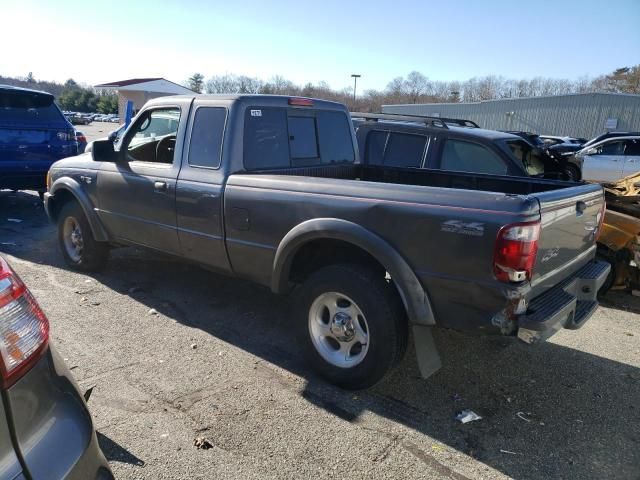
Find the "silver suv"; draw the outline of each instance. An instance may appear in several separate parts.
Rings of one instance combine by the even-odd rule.
[[[0,256],[0,397],[0,480],[31,479],[84,479],[109,480],[113,477],[106,460],[98,445],[95,430],[85,402],[71,374],[49,341],[49,321],[25,285]]]

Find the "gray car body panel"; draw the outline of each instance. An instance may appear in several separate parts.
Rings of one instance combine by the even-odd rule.
[[[396,175],[413,175],[411,181],[363,180],[364,170],[338,178],[322,172],[330,167],[318,167],[319,173],[306,175],[283,171],[247,172],[243,163],[244,118],[247,108],[275,106],[291,109],[287,97],[258,95],[234,96],[178,96],[153,99],[141,110],[179,105],[182,110],[173,164],[169,167],[175,187],[174,196],[153,207],[141,189],[131,187],[121,212],[132,217],[125,231],[123,225],[107,228],[110,238],[119,242],[141,244],[190,259],[221,272],[253,280],[281,293],[288,290],[288,265],[302,244],[315,239],[336,238],[365,249],[389,271],[405,302],[412,323],[494,333],[502,330],[495,325],[494,317],[512,306],[515,298],[529,300],[580,269],[595,256],[595,222],[604,197],[600,186],[494,176],[427,171],[400,172]],[[493,250],[498,232],[506,224],[542,220],[541,245],[532,283],[504,284],[493,277]],[[220,168],[205,170],[188,165],[187,155],[194,110],[203,104],[228,108]],[[130,168],[120,163],[98,162],[98,200],[93,209],[103,218],[105,212],[102,174]],[[78,166],[78,160],[68,159],[55,163],[51,171],[54,186]],[[342,104],[314,100],[314,106],[296,108],[334,110],[349,114]],[[177,248],[154,244],[161,230],[176,236]],[[145,231],[144,238],[126,238],[135,227]],[[350,130],[356,160],[358,156],[355,132]],[[587,204],[580,216],[575,213],[579,201]],[[157,219],[174,214],[174,223]],[[444,180],[444,186],[431,179],[439,174]],[[343,168],[367,168],[356,163]],[[383,168],[382,176],[395,173]],[[495,185],[491,190],[477,185]],[[139,213],[152,208],[145,217]]]
[[[0,478],[5,479],[12,480],[19,477],[22,473],[22,468],[18,457],[15,450],[8,420],[8,413],[5,408],[4,403],[4,397],[0,401]]]
[[[62,479],[72,480],[104,478],[110,478],[108,465],[98,445],[91,417],[81,394],[71,374],[54,348],[50,344],[42,357],[26,374],[4,393],[9,410],[17,448],[22,458],[29,477],[55,480]]]

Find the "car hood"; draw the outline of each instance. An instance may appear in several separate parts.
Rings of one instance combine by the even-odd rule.
[[[55,162],[51,167],[51,169],[63,169],[67,168],[84,169],[89,169],[93,170],[98,169],[99,163],[94,161],[92,157],[91,153],[84,153],[79,155],[62,159]]]

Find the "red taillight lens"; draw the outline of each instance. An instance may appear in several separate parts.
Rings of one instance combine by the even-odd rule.
[[[508,282],[518,282],[531,279],[532,272],[537,253],[540,228],[540,222],[529,222],[507,225],[502,227],[498,234],[495,246],[493,267],[495,276],[499,281]]]
[[[314,103],[313,100],[308,98],[293,97],[288,99],[290,100],[288,101],[289,105],[298,106],[313,106]]]
[[[82,142],[86,143],[86,137],[84,136],[77,136],[76,139],[78,143]]]
[[[33,366],[48,343],[49,331],[49,325],[48,320],[20,278],[12,271],[4,259],[0,258],[0,378],[2,386],[6,388],[13,384]]]

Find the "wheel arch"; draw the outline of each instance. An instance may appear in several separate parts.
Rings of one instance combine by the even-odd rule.
[[[52,184],[46,204],[47,212],[52,221],[57,221],[57,218],[64,204],[70,201],[76,201],[81,207],[86,217],[92,231],[93,236],[96,241],[109,241],[108,234],[94,210],[91,201],[78,182],[72,178],[68,177],[61,177]]]
[[[337,246],[342,245],[355,255],[355,261],[370,257],[391,276],[404,305],[410,323],[430,326],[435,325],[435,319],[428,295],[415,274],[403,257],[387,242],[376,234],[357,224],[343,219],[321,218],[306,221],[298,225],[288,232],[278,246],[273,263],[271,289],[276,293],[286,293],[289,289],[293,266],[304,248],[324,242],[333,242]]]

